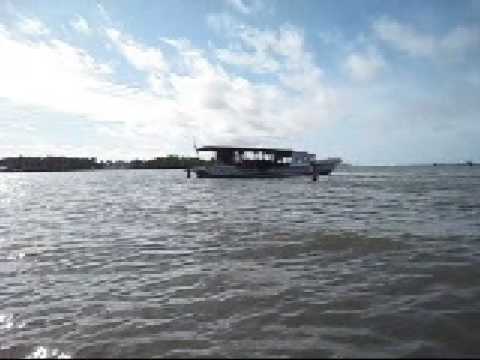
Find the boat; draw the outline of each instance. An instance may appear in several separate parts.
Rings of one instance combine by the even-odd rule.
[[[309,175],[315,174],[322,175],[329,175],[342,160],[339,158],[329,158],[321,160],[316,160],[316,155],[301,151],[295,151],[290,149],[253,147],[215,146],[204,146],[196,149],[197,152],[210,152],[215,153],[208,165],[194,167],[192,170],[196,173],[197,178],[280,178],[296,176]]]
[[[433,163],[433,166],[474,166],[479,164],[477,163],[472,162],[474,161],[469,160],[461,163]]]

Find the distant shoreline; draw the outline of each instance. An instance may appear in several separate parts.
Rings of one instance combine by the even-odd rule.
[[[116,168],[112,167],[112,168],[88,169],[79,169],[57,170],[14,170],[0,169],[0,173],[53,173],[76,172],[89,172],[100,171],[123,170],[186,170],[186,167],[176,167],[154,168]]]

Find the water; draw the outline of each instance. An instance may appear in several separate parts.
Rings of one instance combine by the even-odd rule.
[[[472,357],[480,355],[480,192],[480,169],[476,167],[353,167],[313,183],[309,177],[286,179],[188,179],[182,170],[122,170],[67,173],[4,173],[0,175],[0,357],[265,357]]]

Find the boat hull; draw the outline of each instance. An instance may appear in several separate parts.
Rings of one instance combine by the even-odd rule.
[[[276,169],[261,170],[257,169],[244,169],[233,166],[212,166],[194,169],[195,174],[199,178],[281,178],[293,176],[292,174],[285,171],[281,171]]]
[[[293,165],[289,165],[265,169],[247,169],[232,165],[222,165],[216,164],[214,165],[194,168],[193,170],[196,174],[197,178],[283,178],[297,176],[313,175],[313,168],[310,164]],[[339,161],[333,160],[319,160],[314,163],[318,170],[318,175],[329,175],[337,165]]]
[[[220,174],[222,175],[217,174],[213,174],[205,172],[197,172],[197,178],[280,178],[291,177],[292,175],[270,174],[259,174],[261,173],[255,174]]]

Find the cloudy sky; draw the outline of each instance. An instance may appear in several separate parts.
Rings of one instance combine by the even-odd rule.
[[[480,0],[386,0],[279,0],[275,0],[47,1],[2,0],[0,4],[0,157],[15,155],[38,155],[96,156],[100,159],[145,159],[172,153],[193,155],[193,137],[198,145],[229,144],[291,147],[316,152],[318,157],[339,156],[355,164],[396,164],[420,162],[480,160]]]

